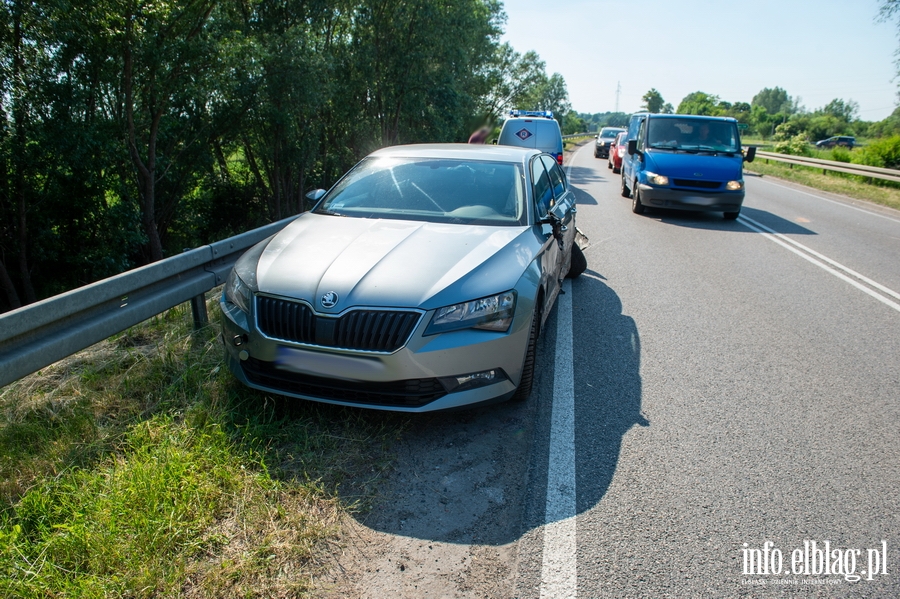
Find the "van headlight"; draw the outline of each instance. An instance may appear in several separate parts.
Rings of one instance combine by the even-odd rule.
[[[654,185],[665,186],[669,184],[669,180],[667,176],[656,174],[648,171],[644,174],[646,174],[647,182]]]
[[[460,329],[472,328],[500,332],[506,332],[511,324],[515,310],[516,300],[516,293],[513,289],[499,294],[441,308],[436,311],[423,335],[430,335]]]
[[[740,190],[744,188],[744,182],[741,178],[741,180],[734,180],[726,182],[726,189],[733,191]]]

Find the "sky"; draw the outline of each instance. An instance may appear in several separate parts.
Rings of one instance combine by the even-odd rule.
[[[874,122],[886,118],[898,104],[897,51],[899,46],[897,22],[877,21],[881,0],[660,0],[504,0],[507,21],[502,41],[508,41],[519,54],[534,49],[545,62],[548,75],[557,72],[564,77],[573,109],[582,113],[615,111],[619,84],[618,109],[625,113],[639,110],[642,96],[653,87],[675,108],[688,93],[702,91],[730,102],[749,102],[763,88],[781,87],[810,112],[837,98],[858,102],[860,119]]]

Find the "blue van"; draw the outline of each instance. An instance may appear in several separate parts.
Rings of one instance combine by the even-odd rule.
[[[744,196],[743,163],[753,161],[755,148],[749,148],[746,157],[742,151],[737,121],[732,118],[689,115],[641,113],[633,115],[628,130],[628,150],[623,158],[621,188],[622,196],[632,198],[632,212],[639,214],[652,207],[711,212],[723,212],[726,219],[735,219],[739,216]]]

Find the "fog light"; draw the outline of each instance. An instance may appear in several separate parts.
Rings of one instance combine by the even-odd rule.
[[[245,350],[241,350],[239,353],[239,358],[241,361],[245,361],[250,358],[249,357],[249,353]]]
[[[448,392],[455,392],[473,389],[493,384],[501,381],[507,378],[502,369],[493,369],[480,372],[449,377],[443,377],[438,379]]]

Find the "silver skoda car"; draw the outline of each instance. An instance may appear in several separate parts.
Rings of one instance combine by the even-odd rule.
[[[396,411],[425,412],[513,398],[524,399],[530,394],[535,365],[535,343],[565,276],[578,276],[587,265],[575,239],[575,197],[555,157],[533,149],[459,144],[394,146],[371,153],[329,189],[308,194],[317,204],[277,234],[251,248],[237,262],[226,283],[221,301],[226,359],[235,376],[250,387],[307,400]]]

